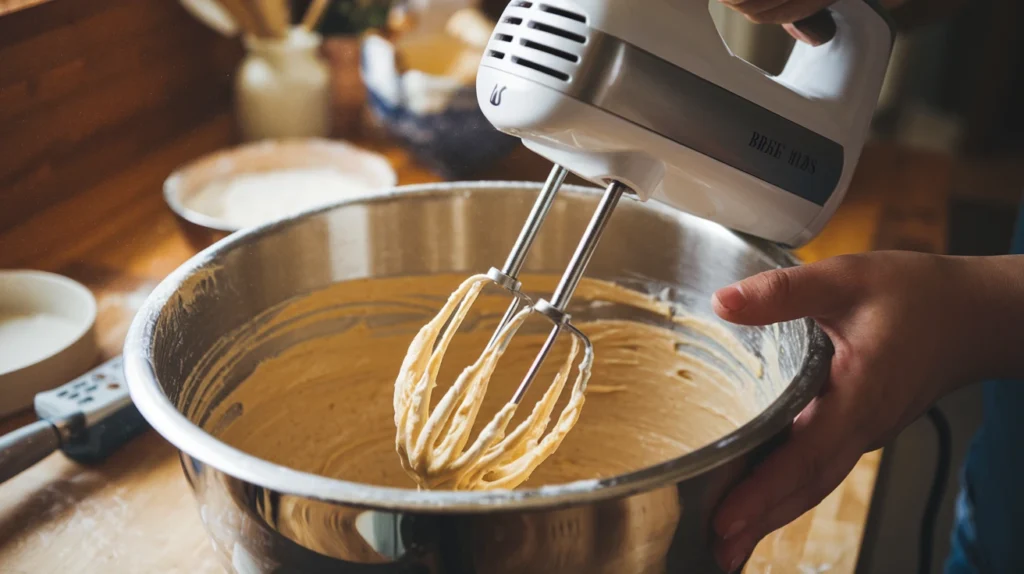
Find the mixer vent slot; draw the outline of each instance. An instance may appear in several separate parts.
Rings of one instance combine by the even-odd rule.
[[[561,50],[525,39],[521,39],[521,44],[526,47],[543,52],[570,62],[576,63],[580,60],[578,56]]]
[[[515,26],[521,25],[523,21],[522,18],[510,16],[503,19],[503,23],[509,24]]]
[[[507,34],[503,34],[499,33],[495,34],[494,38],[496,41],[505,42],[510,42],[513,40],[513,36]]]
[[[542,11],[569,19],[585,24],[588,21],[584,15],[565,10],[560,8],[544,4],[541,4],[539,8]]]
[[[521,0],[519,0],[515,2],[514,1],[513,6],[518,7],[529,9],[533,6],[532,2]]]
[[[562,81],[568,81],[570,77],[569,75],[562,72],[523,58],[514,55],[510,58],[513,63],[533,70],[546,75],[553,77]]]
[[[565,39],[582,44],[586,43],[586,38],[581,35],[536,21],[530,21],[528,27],[536,30],[558,36]]]
[[[506,55],[504,52],[502,52],[495,50],[489,50],[488,55],[493,58],[498,59],[504,59]]]

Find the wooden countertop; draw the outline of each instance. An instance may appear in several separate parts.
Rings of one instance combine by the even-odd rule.
[[[76,572],[80,573],[219,572],[174,449],[154,432],[147,432],[97,467],[80,467],[58,453],[0,487],[0,573]],[[119,354],[130,319],[155,284],[193,254],[161,199],[160,186],[167,174],[183,162],[231,143],[231,120],[222,116],[161,147],[128,169],[61,202],[0,235],[0,268],[26,267],[60,272],[91,287],[99,303],[98,328],[104,359]],[[808,260],[879,247],[940,251],[944,249],[945,205],[951,162],[948,158],[875,144],[866,151],[851,195],[822,236],[799,253]],[[747,569],[748,573],[827,571],[846,574],[854,571],[880,457],[878,452],[865,455],[847,480],[816,509],[763,541]],[[542,179],[550,167],[524,151],[488,173],[490,179]],[[437,180],[400,150],[381,143],[370,143],[394,163],[402,185]],[[28,413],[0,422],[1,433],[34,419]]]

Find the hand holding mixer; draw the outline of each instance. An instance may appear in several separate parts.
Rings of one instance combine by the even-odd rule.
[[[733,229],[795,248],[815,237],[834,213],[847,191],[869,130],[891,51],[894,32],[882,12],[867,0],[839,0],[829,11],[836,30],[828,43],[815,47],[798,42],[781,74],[774,77],[733,55],[720,37],[704,0],[511,0],[488,43],[477,77],[477,98],[484,113],[496,128],[521,138],[524,145],[555,164],[503,268],[471,279],[438,317],[437,329],[455,331],[487,278],[510,293],[514,299],[480,361],[465,372],[430,415],[434,433],[399,433],[399,451],[407,468],[422,474],[442,468],[435,456],[473,470],[477,488],[516,486],[551,452],[577,417],[593,356],[591,343],[571,322],[566,310],[618,202],[626,194],[642,201],[653,199]],[[606,188],[598,207],[551,298],[534,303],[522,293],[518,273],[568,171]],[[553,328],[509,404],[463,454],[487,381],[470,381],[485,370],[488,376],[525,315],[534,311],[552,320]],[[579,344],[585,351],[569,405],[553,431],[543,438],[553,406],[541,399],[530,418],[506,438],[504,428],[563,330],[574,335],[573,350],[554,387],[560,392]],[[443,432],[458,418],[469,424],[459,441],[441,443]],[[434,377],[446,342],[430,354]],[[421,388],[433,388],[433,378],[420,376]],[[426,421],[428,404],[419,403],[420,419]]]

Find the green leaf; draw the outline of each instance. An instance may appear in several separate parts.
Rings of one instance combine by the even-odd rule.
[[[383,29],[387,23],[387,19],[393,0],[334,0],[327,9],[318,31],[324,36],[358,35],[368,30]]]

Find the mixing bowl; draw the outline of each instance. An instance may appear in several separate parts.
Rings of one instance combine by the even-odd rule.
[[[136,405],[155,429],[180,450],[184,471],[215,549],[231,572],[452,573],[550,573],[717,572],[710,551],[710,516],[726,491],[782,437],[797,413],[816,395],[828,372],[833,349],[813,321],[796,321],[769,328],[727,327],[754,351],[769,337],[778,352],[761,355],[763,361],[777,360],[778,376],[754,389],[759,413],[736,430],[684,456],[619,476],[511,491],[466,492],[424,491],[359,484],[305,473],[271,463],[231,447],[203,430],[208,414],[264,360],[305,339],[321,337],[345,326],[311,322],[307,329],[268,339],[234,363],[220,388],[200,388],[188,378],[219,340],[266,310],[344,280],[448,273],[471,274],[503,261],[540,187],[534,183],[461,183],[400,188],[232,235],[194,257],[155,289],[133,323],[125,347],[126,376]],[[709,295],[717,288],[757,272],[797,263],[786,251],[654,203],[621,202],[587,274],[662,295],[700,314],[710,314]],[[557,274],[564,268],[600,197],[596,190],[567,186],[556,201],[526,265],[525,273]]]

